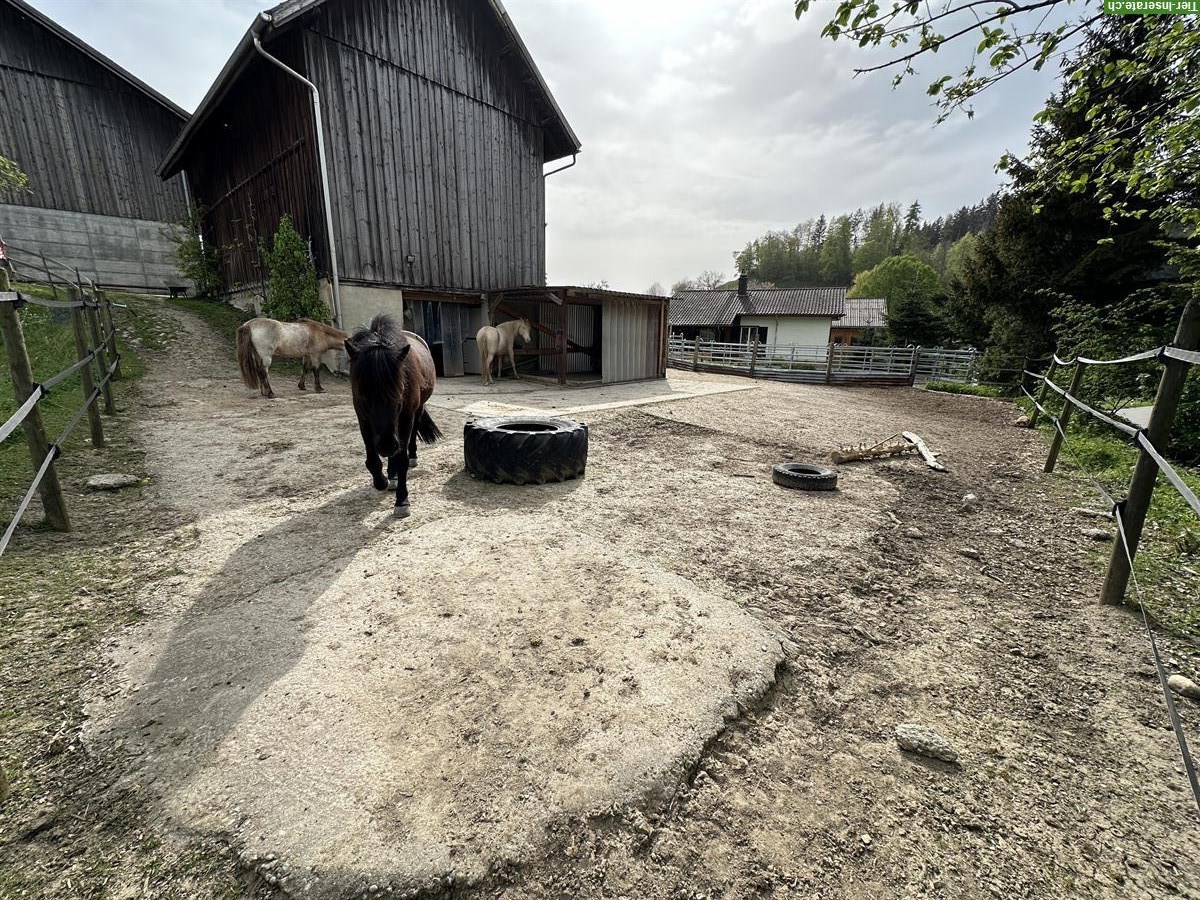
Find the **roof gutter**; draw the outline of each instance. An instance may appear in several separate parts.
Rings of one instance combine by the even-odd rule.
[[[318,157],[318,165],[321,179],[332,288],[334,323],[339,328],[343,327],[338,263],[330,192],[328,164],[325,149],[323,126],[319,91],[314,84],[265,50],[259,38],[270,28],[272,21],[268,13],[260,13],[250,30],[254,48],[264,58],[306,86],[311,93]]]
[[[556,169],[554,169],[549,172],[543,174],[543,177],[546,178],[570,168],[576,165],[578,153],[573,153],[571,162]]]

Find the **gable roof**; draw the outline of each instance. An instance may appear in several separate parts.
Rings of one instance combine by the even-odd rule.
[[[780,289],[750,289],[744,298],[740,297],[737,290],[703,290],[681,291],[672,296],[670,308],[670,323],[677,326],[694,325],[732,325],[736,317],[744,315],[775,316],[813,316],[840,319],[845,311],[847,287],[829,287],[825,288]]]
[[[116,77],[122,80],[184,121],[190,117],[187,111],[139,79],[53,20],[33,7],[23,0],[4,0],[11,6],[107,70]]]
[[[167,178],[181,170],[183,153],[203,123],[226,95],[250,60],[257,55],[253,43],[254,34],[266,46],[272,33],[283,30],[307,13],[325,4],[328,0],[285,0],[269,10],[260,13],[239,43],[187,124],[169,150],[158,171],[160,177]],[[500,0],[475,0],[490,12],[526,71],[526,81],[544,103],[551,115],[545,126],[547,131],[545,163],[579,152],[581,144],[551,93],[548,86]]]
[[[845,317],[837,323],[839,328],[880,328],[886,326],[886,298],[853,298],[846,300]]]

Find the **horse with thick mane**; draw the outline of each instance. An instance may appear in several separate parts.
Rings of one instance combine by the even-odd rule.
[[[263,397],[275,398],[268,372],[274,358],[302,359],[302,375],[298,384],[299,390],[305,390],[308,370],[313,372],[316,392],[324,392],[320,379],[321,356],[331,350],[340,349],[349,335],[339,329],[308,319],[302,319],[295,323],[287,323],[260,316],[245,323],[237,330],[237,356],[242,379],[248,388],[260,390]]]
[[[505,322],[497,326],[485,326],[478,331],[476,338],[480,361],[481,378],[484,385],[493,383],[490,369],[494,359],[497,366],[496,378],[501,376],[503,357],[507,355],[515,378],[520,379],[515,363],[514,339],[519,335],[526,342],[531,341],[531,327],[529,319],[523,318]]]
[[[343,345],[350,358],[350,378],[354,406],[366,454],[366,466],[377,490],[396,490],[395,515],[400,519],[409,515],[407,472],[417,461],[417,437],[429,445],[443,436],[424,408],[436,385],[435,365],[427,344],[419,335],[404,330],[390,315],[378,314],[366,328],[358,329]],[[380,457],[387,458],[387,476],[383,472]]]

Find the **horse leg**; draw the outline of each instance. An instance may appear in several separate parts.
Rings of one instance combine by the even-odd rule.
[[[320,374],[321,370],[321,363],[319,355],[316,360],[315,364],[312,368],[315,384],[315,393],[323,393],[324,389],[321,384]]]
[[[302,370],[302,374],[298,383],[298,388],[303,391],[306,390],[306,381],[308,369],[308,364],[307,359],[301,357]]]
[[[518,380],[522,380],[517,370],[515,363],[515,348],[510,346],[509,354],[510,362],[514,377]]]
[[[400,435],[401,439],[400,450],[389,462],[389,470],[394,461],[398,480],[394,512],[395,518],[407,518],[410,514],[408,495],[407,479],[409,464],[409,448],[415,437],[416,414],[407,413],[402,415],[400,426]]]
[[[396,456],[388,457],[387,464],[387,468],[388,490],[395,491],[398,487],[399,482],[397,461]]]
[[[364,444],[366,458],[365,465],[372,478],[373,487],[377,490],[383,491],[388,489],[388,479],[384,476],[382,463],[379,456],[375,451],[375,445],[373,431],[369,424],[360,415],[359,420],[360,433]]]
[[[274,399],[275,395],[269,379],[269,370],[273,357],[269,355],[262,358],[263,370],[263,375],[261,391],[263,396],[270,399]]]
[[[415,423],[418,421],[422,413],[423,406],[416,414],[408,446],[409,454],[408,468],[415,468],[417,465],[417,431]]]

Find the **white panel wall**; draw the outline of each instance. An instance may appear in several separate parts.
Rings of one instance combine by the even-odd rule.
[[[829,343],[832,318],[813,316],[785,316],[777,317],[755,316],[742,316],[739,321],[741,326],[749,327],[758,326],[767,328],[767,344],[804,345],[823,345]]]

